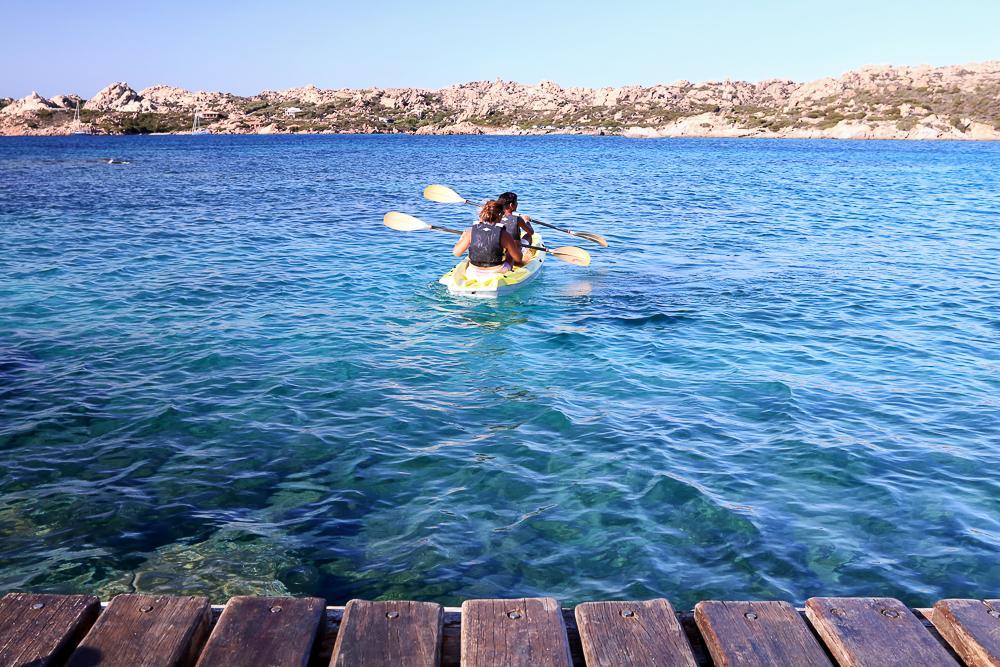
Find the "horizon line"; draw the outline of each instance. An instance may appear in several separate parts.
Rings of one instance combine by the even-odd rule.
[[[285,87],[266,87],[249,94],[231,92],[223,89],[196,89],[162,82],[136,88],[124,80],[112,81],[85,98],[75,92],[59,92],[52,95],[44,95],[35,90],[21,97],[0,94],[0,99],[20,100],[35,94],[47,99],[59,96],[76,96],[82,99],[89,99],[112,85],[123,84],[138,92],[160,86],[180,89],[193,93],[216,93],[229,94],[238,97],[253,97],[270,92],[285,92],[298,89],[313,88],[323,91],[406,90],[442,91],[451,88],[475,84],[508,83],[525,86],[538,86],[548,83],[563,89],[581,89],[592,90],[634,88],[651,88],[675,85],[682,82],[694,84],[744,83],[753,85],[771,82],[793,83],[802,85],[817,81],[840,78],[850,73],[879,68],[906,69],[942,69],[958,67],[1000,64],[1000,58],[980,61],[934,65],[926,63],[910,64],[870,63],[842,71],[838,74],[803,80],[778,77],[755,79],[714,78],[695,81],[685,78],[675,79],[669,82],[662,81],[650,84],[630,83],[619,85],[585,86],[565,86],[552,79],[542,79],[534,83],[499,77],[488,79],[479,79],[456,82],[439,87],[417,86],[389,86],[373,85],[361,87],[342,86],[338,87],[325,87],[310,83]]]

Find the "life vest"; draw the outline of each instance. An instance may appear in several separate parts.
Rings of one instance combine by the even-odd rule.
[[[522,231],[518,223],[520,222],[520,217],[515,213],[505,215],[502,219],[501,223],[515,241],[520,241],[522,237]]]
[[[501,234],[504,229],[504,225],[479,222],[472,226],[471,233],[471,239],[468,251],[470,263],[476,266],[483,267],[497,266],[504,262],[505,254],[500,241]]]

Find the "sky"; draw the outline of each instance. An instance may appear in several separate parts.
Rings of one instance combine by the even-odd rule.
[[[677,81],[790,79],[802,81],[838,75],[866,64],[958,64],[1000,59],[1000,0],[846,0],[817,2],[812,0],[617,0],[613,2],[513,0],[503,3],[373,0],[358,2],[290,0],[192,1],[0,0],[1,96],[22,97],[35,90],[46,97],[73,92],[86,98],[113,81],[126,81],[137,90],[160,82],[195,90],[220,90],[241,94],[313,84],[323,88],[358,87],[440,87],[461,82],[502,78],[528,83],[551,80],[565,86],[647,85]]]

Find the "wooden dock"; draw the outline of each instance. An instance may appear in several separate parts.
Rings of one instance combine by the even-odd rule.
[[[207,598],[129,594],[118,596],[105,605],[91,596],[9,593],[0,600],[0,667],[90,666],[153,667],[195,666],[274,667],[334,666],[339,667],[494,667],[648,666],[667,667],[798,665],[869,667],[929,667],[962,665],[1000,667],[1000,600],[941,600],[931,609],[912,610],[892,598],[810,598],[802,610],[786,602],[703,601],[691,613],[676,613],[667,600],[592,602],[563,610],[553,598],[468,600],[459,611],[428,602],[351,600],[346,607],[327,607],[320,598],[234,597],[224,607],[211,605]]]

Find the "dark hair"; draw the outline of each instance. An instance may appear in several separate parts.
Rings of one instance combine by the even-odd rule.
[[[497,202],[502,206],[504,210],[512,206],[516,207],[518,198],[516,193],[508,191],[503,193],[497,198]]]
[[[479,216],[480,221],[494,223],[499,222],[503,216],[504,210],[503,206],[496,200],[489,200],[484,204]]]

